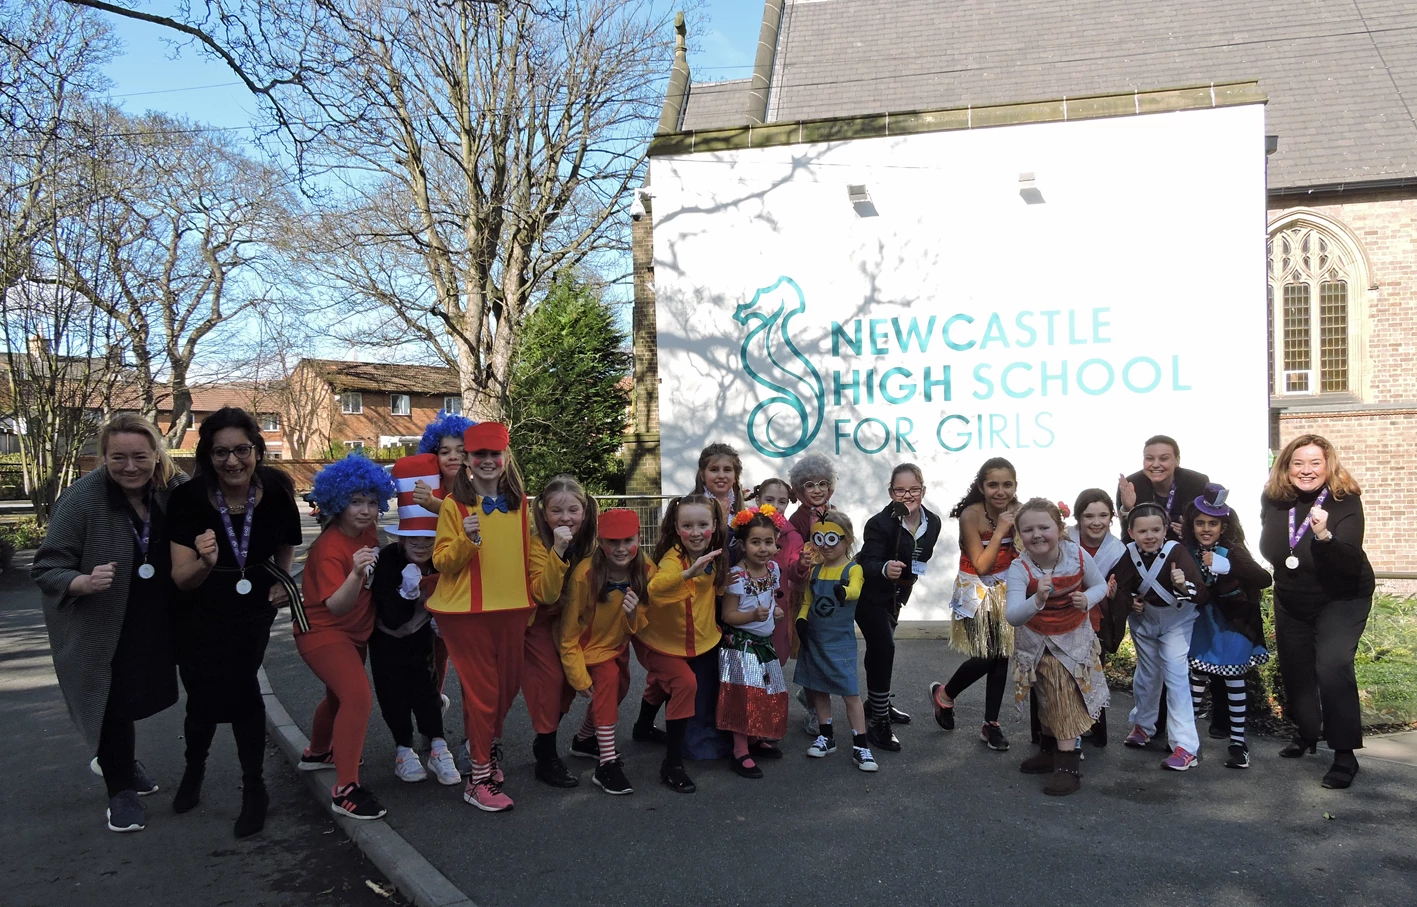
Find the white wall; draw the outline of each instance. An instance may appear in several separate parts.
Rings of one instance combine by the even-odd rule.
[[[1118,473],[1140,469],[1142,441],[1159,432],[1179,439],[1184,464],[1228,485],[1252,526],[1267,460],[1264,110],[1255,106],[654,158],[652,172],[664,486],[667,494],[690,490],[698,452],[707,442],[728,441],[743,453],[747,483],[786,473],[796,453],[813,450],[840,457],[838,499],[858,526],[885,504],[891,466],[911,460],[924,468],[929,508],[945,515],[986,458],[1004,455],[1018,468],[1021,495],[1070,501],[1086,486],[1115,489]],[[951,521],[905,618],[944,619],[958,559],[957,528]],[[1028,205],[1020,196],[1020,173],[1033,172],[1044,202]],[[865,184],[874,206],[859,213],[848,200],[847,184]]]

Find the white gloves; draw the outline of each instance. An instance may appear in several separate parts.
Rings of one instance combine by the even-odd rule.
[[[400,596],[411,601],[420,598],[422,574],[421,568],[417,565],[410,563],[404,567],[401,575],[402,581],[399,590]]]

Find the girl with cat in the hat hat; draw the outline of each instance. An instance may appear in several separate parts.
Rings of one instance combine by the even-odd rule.
[[[483,811],[496,812],[512,808],[513,800],[502,791],[501,740],[504,720],[520,688],[528,614],[535,606],[529,584],[530,517],[522,477],[511,452],[507,425],[486,421],[466,429],[464,464],[441,508],[432,561],[441,575],[437,588],[425,605],[437,621],[460,679],[465,705],[472,771],[463,799]]]
[[[379,709],[396,742],[395,776],[406,782],[424,781],[431,770],[440,784],[453,785],[462,781],[444,735],[442,696],[435,682],[434,655],[435,634],[425,603],[434,590],[439,577],[431,562],[438,516],[413,501],[413,486],[419,482],[440,485],[437,457],[431,453],[399,458],[392,471],[399,502],[397,527],[384,529],[395,540],[380,551],[370,589],[377,620],[369,645],[370,668]],[[426,769],[414,747],[414,718],[421,733],[431,741]]]
[[[1189,660],[1192,692],[1197,709],[1212,678],[1221,678],[1225,686],[1225,703],[1216,702],[1212,707],[1229,717],[1228,768],[1245,769],[1251,764],[1246,739],[1247,684],[1246,675],[1250,669],[1266,663],[1270,656],[1265,644],[1261,608],[1261,592],[1272,584],[1272,576],[1249,554],[1238,517],[1227,504],[1228,490],[1212,482],[1184,510],[1183,541],[1198,564],[1202,578],[1211,591],[1209,604],[1200,608],[1192,632]]]

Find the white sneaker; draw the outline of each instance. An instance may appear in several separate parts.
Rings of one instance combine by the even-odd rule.
[[[427,773],[416,752],[410,749],[401,749],[396,757],[394,770],[397,778],[402,781],[409,782],[421,782],[427,778]]]
[[[427,764],[428,769],[432,771],[439,784],[449,786],[461,783],[462,778],[456,767],[452,753],[445,747],[431,752]]]
[[[450,706],[451,702],[450,697],[446,694],[440,693],[441,701],[441,713],[445,716]]]
[[[857,747],[853,746],[853,759],[859,770],[866,772],[876,772],[878,769],[878,765],[874,759],[870,749],[862,747]]]
[[[806,755],[813,758],[823,758],[835,752],[836,746],[834,739],[830,739],[822,735],[818,735],[813,743],[808,749]]]

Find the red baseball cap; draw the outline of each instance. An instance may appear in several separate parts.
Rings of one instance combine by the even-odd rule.
[[[506,450],[509,445],[509,430],[505,424],[498,422],[481,422],[471,426],[464,431],[463,437],[465,450],[470,452],[479,450],[498,451]]]
[[[609,540],[632,538],[638,539],[640,528],[640,523],[637,514],[631,510],[622,508],[608,509],[599,515],[597,526],[597,534],[599,538]]]

